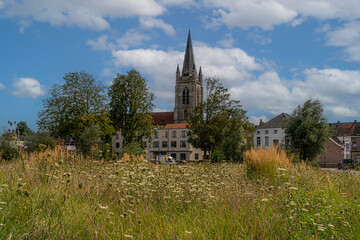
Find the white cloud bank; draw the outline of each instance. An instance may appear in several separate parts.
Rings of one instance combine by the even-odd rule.
[[[0,82],[0,90],[5,88],[5,85]]]
[[[210,6],[216,9],[214,17],[211,19],[210,24],[217,26],[221,23],[225,24],[230,27],[236,27],[247,28],[256,26],[266,30],[271,30],[275,26],[286,23],[291,24],[295,26],[301,23],[308,17],[316,18],[321,20],[330,19],[354,20],[360,18],[360,2],[352,0],[316,0],[299,0],[295,1],[285,0],[230,0],[226,1],[220,0],[203,0],[204,6]]]
[[[14,89],[11,93],[13,95],[17,97],[26,98],[36,98],[44,95],[46,93],[45,92],[39,81],[33,78],[18,78],[13,85]]]
[[[154,0],[104,0],[100,1],[96,0],[88,0],[85,2],[81,0],[24,0],[20,1],[12,1],[0,2],[0,7],[3,7],[5,17],[21,19],[20,24],[28,25],[30,21],[47,22],[54,26],[63,26],[61,25],[76,26],[82,28],[87,28],[95,30],[104,30],[110,28],[110,23],[105,19],[110,18],[115,18],[139,16],[152,17],[157,16],[163,13],[165,9]]]

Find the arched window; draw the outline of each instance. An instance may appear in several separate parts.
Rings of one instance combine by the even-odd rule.
[[[186,89],[183,89],[182,96],[182,104],[186,104],[185,103],[186,99],[185,101],[186,97]]]
[[[187,89],[186,96],[186,104],[189,104],[189,89]]]
[[[187,110],[184,110],[184,119],[187,119],[188,117],[188,115]]]

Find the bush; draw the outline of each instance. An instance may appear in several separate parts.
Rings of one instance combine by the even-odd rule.
[[[94,145],[99,143],[100,141],[100,129],[101,131],[99,124],[94,124],[87,127],[85,127],[83,131],[79,137],[78,141],[78,145],[83,154],[88,155],[91,153],[91,147]]]
[[[40,151],[44,150],[44,145],[46,146],[45,148],[47,148],[54,149],[55,145],[54,140],[50,135],[49,133],[41,132],[43,133],[39,133],[32,135],[28,136],[26,139],[26,150],[29,152]]]
[[[225,156],[223,152],[222,151],[217,149],[216,151],[215,149],[211,155],[210,161],[213,163],[221,162],[225,160]]]
[[[260,174],[266,176],[275,176],[278,172],[279,168],[286,168],[290,166],[292,160],[288,156],[284,150],[279,150],[276,146],[271,148],[265,149],[261,148],[257,150],[253,149],[249,150],[244,153],[244,161],[246,168],[247,172],[251,175],[256,174]]]
[[[132,157],[132,156],[137,157],[138,157],[144,154],[144,150],[143,149],[138,142],[134,141],[135,142],[130,143],[123,147],[120,153],[120,157],[123,158],[124,156],[124,155]]]
[[[0,159],[7,160],[5,161],[10,161],[19,157],[20,155],[19,151],[17,148],[17,147],[11,145],[9,142],[5,141],[1,141],[0,144]]]

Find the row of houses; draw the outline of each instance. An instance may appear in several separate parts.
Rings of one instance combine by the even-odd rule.
[[[337,167],[338,163],[343,159],[352,159],[357,162],[360,161],[360,124],[356,120],[353,122],[344,122],[330,123],[330,125],[334,130],[335,134],[325,144],[326,151],[323,155],[319,156],[319,165],[322,167]],[[286,138],[285,129],[283,125],[284,120],[292,117],[286,113],[282,113],[265,123],[263,123],[261,119],[254,136],[254,148],[267,148],[276,145],[283,147],[286,143]]]

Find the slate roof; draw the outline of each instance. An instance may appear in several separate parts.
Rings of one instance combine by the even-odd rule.
[[[360,136],[360,123],[358,122],[357,121],[354,131],[354,136]]]
[[[154,121],[154,125],[156,125],[165,126],[165,125],[174,123],[174,112],[155,112],[151,113],[152,116]]]
[[[333,136],[330,138],[336,143],[341,146],[342,146],[343,143],[337,138],[339,137]]]
[[[258,129],[275,128],[282,128],[282,123],[284,119],[287,119],[291,117],[292,116],[286,113],[282,113],[267,122],[257,128]]]

